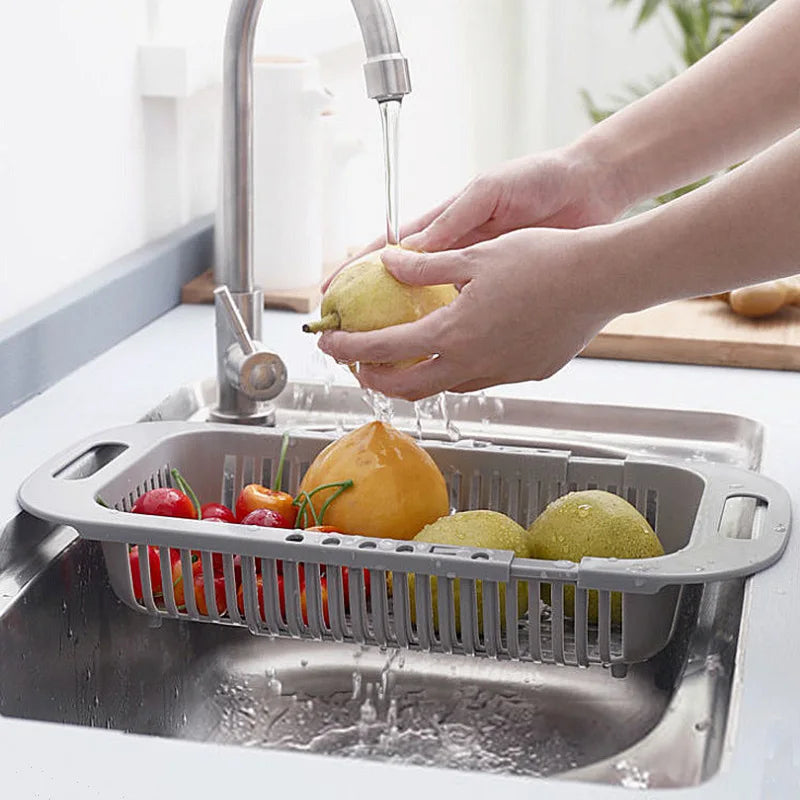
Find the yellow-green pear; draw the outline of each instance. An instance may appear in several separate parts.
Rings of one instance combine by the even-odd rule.
[[[625,559],[654,557],[664,555],[663,546],[647,521],[632,505],[618,495],[600,490],[570,492],[550,503],[528,529],[528,544],[532,558],[579,562],[585,556]],[[590,621],[596,622],[598,618],[598,593],[591,590],[588,595],[588,615]],[[574,586],[564,586],[565,614],[574,616]],[[612,621],[621,621],[621,593],[614,592],[611,597]],[[542,585],[542,600],[550,604],[550,586]]]
[[[360,258],[343,268],[335,277],[322,297],[320,320],[303,325],[303,331],[314,333],[330,330],[359,331],[369,331],[415,321],[437,309],[450,303],[458,295],[455,287],[449,284],[430,286],[420,286],[405,284],[395,279],[382,263],[380,256],[381,251],[374,251]]]
[[[524,558],[529,556],[526,530],[504,514],[488,510],[462,511],[442,518],[426,526],[414,537],[416,541],[456,546],[477,547],[514,551],[515,556]],[[460,631],[460,581],[456,579],[453,583],[453,594],[456,630]],[[483,602],[482,581],[476,581],[477,618],[479,630],[483,630]],[[527,584],[519,582],[517,595],[518,611],[520,617],[527,609]],[[438,628],[438,604],[437,577],[431,577],[431,594],[434,623]],[[410,606],[412,621],[416,620],[415,584],[414,575],[409,575]],[[501,583],[499,592],[501,625],[505,624],[506,613],[505,600],[505,583]]]

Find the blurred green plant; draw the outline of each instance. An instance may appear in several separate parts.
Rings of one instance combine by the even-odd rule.
[[[673,42],[683,64],[687,69],[733,35],[774,0],[611,0],[611,6],[629,6],[635,1],[639,6],[634,25],[634,30],[653,18],[663,5],[672,18],[679,37]],[[630,103],[644,96],[678,74],[673,68],[661,76],[647,79],[642,83],[629,83],[624,88],[624,94],[609,97],[612,106],[600,107],[585,89],[580,92],[588,114],[595,123],[600,122]],[[658,203],[667,202],[707,183],[714,176],[709,176],[655,198]]]

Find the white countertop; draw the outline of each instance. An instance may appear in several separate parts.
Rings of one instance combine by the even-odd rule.
[[[258,789],[272,796],[350,798],[365,792],[385,799],[452,795],[462,800],[498,793],[505,800],[534,797],[605,798],[621,796],[624,788],[389,765],[328,757],[188,742],[0,718],[0,759],[3,796],[22,798],[69,798],[226,797]],[[215,374],[213,312],[206,306],[180,306],[0,419],[0,524],[16,514],[15,492],[21,481],[43,461],[81,437],[104,428],[134,422],[179,385]],[[800,691],[797,678],[800,661],[800,534],[795,530],[782,561],[753,579],[743,658],[739,664],[732,750],[724,755],[720,773],[699,788],[671,791],[671,798],[800,798]],[[492,394],[554,400],[716,411],[748,416],[766,424],[766,441],[762,471],[787,487],[792,495],[794,519],[799,519],[800,373],[577,359],[549,381],[496,388]],[[332,369],[316,349],[313,338],[300,332],[303,316],[287,312],[267,312],[264,321],[265,343],[286,359],[291,379],[321,378]],[[353,383],[344,370],[335,369],[336,381]]]

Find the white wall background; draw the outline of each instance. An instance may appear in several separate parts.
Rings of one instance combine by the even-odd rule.
[[[37,3],[0,1],[0,321],[190,219],[213,210],[216,196],[220,56],[227,0],[43,0]],[[401,120],[401,211],[404,218],[420,213],[483,169],[513,155],[564,144],[589,126],[577,92],[583,86],[601,100],[629,81],[660,73],[674,60],[665,27],[658,21],[631,35],[632,12],[610,7],[610,0],[392,0],[403,49],[410,62],[414,91],[404,104]],[[364,142],[364,152],[349,174],[347,238],[355,243],[383,230],[382,181],[377,110],[364,94],[357,23],[346,0],[266,0],[256,48],[259,52],[318,56],[325,85],[334,93],[340,121]],[[143,97],[142,48],[152,56],[157,46],[171,46],[184,55],[190,71],[186,81],[172,92],[176,97]]]

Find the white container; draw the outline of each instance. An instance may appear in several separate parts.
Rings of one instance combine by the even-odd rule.
[[[324,157],[322,113],[329,103],[330,96],[321,85],[318,64],[315,60],[281,57],[257,57],[253,66],[254,160],[253,164],[254,202],[253,257],[255,283],[266,292],[299,289],[312,286],[321,280],[323,269],[323,191]]]
[[[349,196],[352,180],[349,174],[349,168],[354,158],[364,153],[364,142],[342,125],[342,120],[334,108],[328,108],[322,115],[324,135],[323,226],[323,263],[326,270],[339,265],[349,256],[348,249],[353,243],[352,222],[352,213],[353,205]]]

